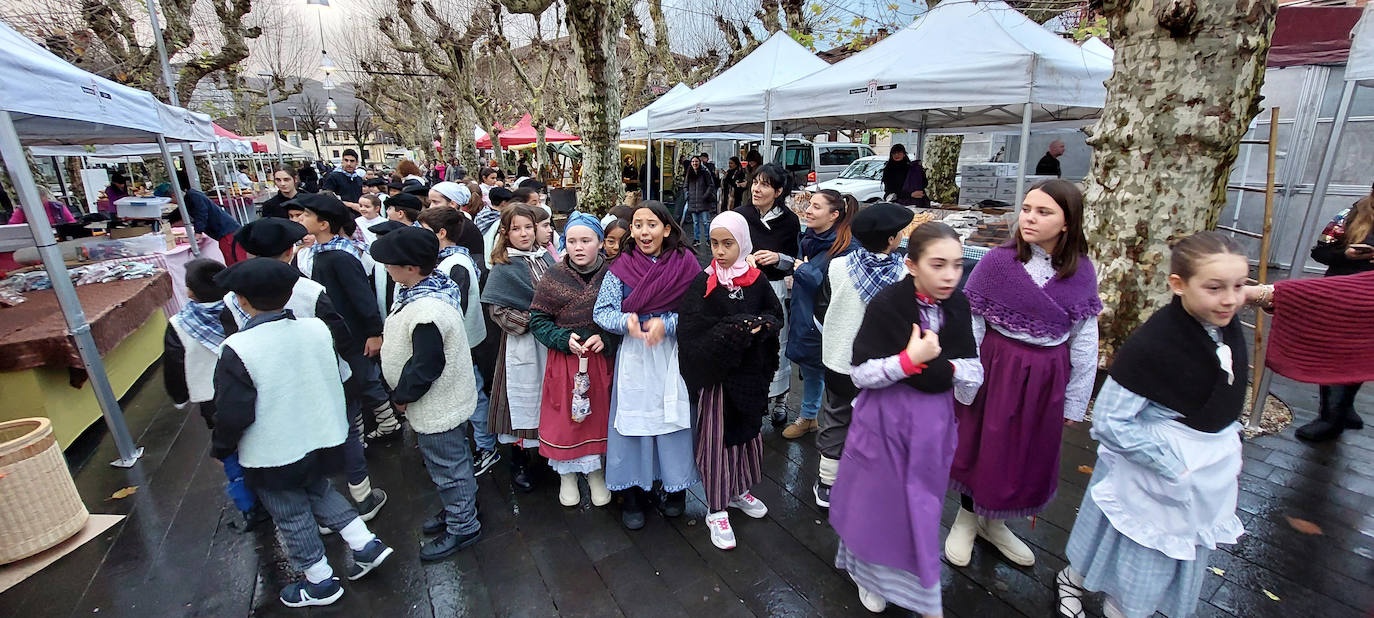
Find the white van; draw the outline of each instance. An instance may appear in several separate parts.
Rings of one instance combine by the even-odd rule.
[[[783,140],[775,138],[773,162],[782,164],[793,173],[796,186],[804,186],[834,179],[852,163],[861,158],[875,155],[871,147],[866,144],[841,142],[828,142],[816,143],[806,140],[787,140],[786,159],[782,148]],[[749,145],[750,148],[758,148],[758,142]]]

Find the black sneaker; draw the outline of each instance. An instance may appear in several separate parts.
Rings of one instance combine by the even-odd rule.
[[[350,568],[348,577],[350,581],[359,579],[381,564],[393,553],[393,549],[388,546],[379,539],[375,538],[367,544],[363,550],[353,552],[354,563]]]
[[[419,553],[420,560],[426,562],[444,559],[477,542],[481,536],[481,528],[467,535],[455,535],[444,532],[434,539],[422,546]]]
[[[813,485],[813,490],[817,506],[824,508],[830,508],[830,494],[832,486],[819,480]]]
[[[787,403],[787,392],[774,398],[772,402],[771,411],[769,418],[771,423],[774,427],[781,427],[787,424],[789,416],[790,410]]]
[[[527,493],[533,491],[533,478],[528,464],[530,459],[525,449],[514,446],[512,448],[510,463],[510,469],[512,482],[515,487],[522,492]]]
[[[356,503],[356,509],[361,519],[365,522],[369,521],[373,518],[386,502],[388,497],[386,493],[382,490],[374,487],[371,492],[363,501]]]
[[[473,457],[474,463],[474,476],[479,476],[489,471],[495,464],[501,460],[500,454],[495,450],[479,449]]]
[[[446,529],[446,511],[442,509],[439,512],[426,519],[422,526],[422,534],[430,536],[438,534],[442,532]]]
[[[686,490],[676,492],[665,493],[662,500],[660,509],[665,517],[679,517],[685,512]]]
[[[639,530],[645,525],[644,504],[643,490],[637,487],[632,487],[622,492],[623,497],[622,512],[622,524],[629,530]]]
[[[325,606],[331,604],[338,600],[344,594],[338,578],[332,577],[325,581],[315,584],[303,580],[289,585],[282,590],[279,597],[282,603],[289,607]]]

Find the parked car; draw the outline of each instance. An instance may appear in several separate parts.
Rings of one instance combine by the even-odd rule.
[[[873,155],[874,151],[868,144],[840,142],[826,142],[816,143],[806,140],[787,140],[786,157],[784,161],[783,140],[775,138],[773,162],[782,164],[792,173],[797,186],[827,181],[835,178],[852,163],[860,158]],[[758,142],[749,144],[749,148],[758,148]]]
[[[814,192],[821,189],[832,189],[844,194],[849,194],[862,203],[871,203],[881,201],[884,197],[882,181],[882,175],[887,160],[886,156],[866,156],[854,161],[833,179],[824,182],[811,184],[806,187],[808,191]]]

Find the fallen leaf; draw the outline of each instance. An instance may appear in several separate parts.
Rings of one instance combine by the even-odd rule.
[[[1080,465],[1077,467],[1077,471],[1084,474],[1092,474],[1094,470],[1093,466],[1085,465]]]
[[[115,492],[110,496],[110,500],[115,500],[122,499],[134,494],[138,488],[137,486],[129,486]]]
[[[1322,535],[1323,531],[1321,527],[1314,523],[1307,520],[1286,516],[1285,519],[1292,528],[1301,533],[1311,535]]]
[[[1213,566],[1208,569],[1218,576],[1224,576],[1226,572],[1222,569]]]
[[[1278,596],[1266,589],[1262,589],[1262,592],[1271,600],[1276,602],[1282,600]]]

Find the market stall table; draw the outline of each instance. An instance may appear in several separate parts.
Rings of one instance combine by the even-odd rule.
[[[64,448],[102,415],[52,289],[25,293],[26,302],[0,310],[0,402],[0,421],[37,416],[51,419],[55,436]],[[76,290],[91,329],[91,333],[108,370],[109,379],[117,397],[122,397],[160,356],[167,319],[162,307],[173,295],[172,277],[163,271],[154,277],[79,286]]]

